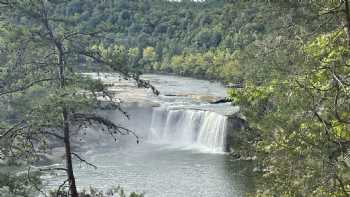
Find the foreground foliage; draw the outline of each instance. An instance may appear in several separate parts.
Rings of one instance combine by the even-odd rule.
[[[56,147],[64,147],[64,160],[66,165],[62,168],[58,167],[39,169],[43,171],[64,171],[67,175],[67,180],[63,183],[68,185],[71,196],[78,197],[78,193],[74,175],[73,158],[89,166],[94,166],[79,155],[76,150],[74,140],[81,129],[91,126],[98,126],[115,140],[121,135],[134,134],[132,131],[120,125],[97,114],[96,110],[102,108],[102,103],[98,96],[105,98],[105,103],[109,103],[109,109],[116,109],[124,113],[117,103],[113,102],[112,98],[106,88],[100,80],[93,79],[80,73],[76,65],[81,63],[82,59],[103,66],[107,67],[127,79],[135,80],[140,87],[151,87],[156,94],[156,90],[151,85],[139,78],[139,73],[131,72],[125,64],[123,57],[120,53],[120,47],[112,45],[108,47],[100,46],[101,39],[110,29],[106,26],[94,31],[81,31],[74,28],[79,22],[72,17],[65,17],[60,8],[66,7],[69,2],[65,1],[56,1],[36,0],[32,1],[13,0],[9,1],[0,1],[0,36],[1,52],[0,57],[1,61],[0,68],[0,104],[2,111],[0,115],[0,150],[1,160],[12,160],[25,161],[25,165],[30,166],[34,165],[47,164],[46,153]]]
[[[80,192],[79,195],[81,197],[144,197],[144,195],[142,194],[138,194],[134,192],[133,192],[128,195],[120,186],[113,188],[105,192],[99,190],[91,187],[87,190],[86,189]],[[49,197],[68,197],[69,195],[70,194],[66,191],[52,191],[49,193]]]
[[[248,121],[250,128],[246,131],[249,136],[255,136],[245,143],[245,147],[250,147],[248,152],[244,147],[239,147],[241,154],[258,156],[259,163],[263,176],[258,188],[257,196],[315,196],[348,197],[350,193],[350,97],[350,68],[349,64],[350,52],[348,29],[341,24],[334,21],[331,29],[321,26],[322,32],[318,31],[315,35],[307,37],[297,45],[288,45],[290,55],[287,60],[293,63],[288,66],[295,69],[287,73],[280,69],[270,70],[277,76],[264,80],[263,82],[252,79],[247,80],[242,90],[231,90],[230,94],[235,104],[242,105],[242,112]],[[310,3],[305,5],[318,7],[320,13],[340,9],[339,17],[344,19],[345,23],[349,23],[347,1],[324,1],[326,6],[321,8]],[[328,13],[330,17],[335,17],[333,13]],[[298,32],[293,32],[294,36],[298,36]]]

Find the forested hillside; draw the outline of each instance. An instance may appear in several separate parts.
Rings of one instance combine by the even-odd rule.
[[[259,49],[267,47],[265,43],[275,42],[278,47],[278,38],[281,43],[284,38],[278,36],[280,32],[289,32],[292,24],[296,22],[304,28],[297,31],[308,31],[313,25],[302,19],[309,13],[305,9],[297,7],[282,9],[274,4],[263,1],[248,2],[240,1],[229,3],[222,0],[199,2],[186,1],[180,2],[170,2],[161,0],[149,1],[134,1],[120,0],[116,1],[101,1],[97,3],[93,1],[71,1],[68,7],[62,8],[63,14],[76,20],[78,29],[82,31],[89,31],[101,28],[114,27],[113,31],[106,35],[104,41],[107,46],[114,42],[124,46],[123,52],[128,59],[128,64],[134,68],[148,72],[165,72],[211,79],[218,79],[226,81],[241,81],[246,73],[256,69],[256,73],[261,78],[265,77],[262,66],[255,65],[256,63],[238,60],[243,56],[248,55],[250,59],[262,54]]]

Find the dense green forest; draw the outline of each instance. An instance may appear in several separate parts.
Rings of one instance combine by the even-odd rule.
[[[249,195],[260,197],[350,197],[350,9],[348,0],[293,1],[263,0],[259,1],[221,0],[192,1],[140,0],[97,0],[44,1],[0,0],[0,135],[0,169],[10,169],[17,172],[21,167],[38,162],[40,154],[48,147],[47,142],[52,137],[62,139],[66,145],[67,179],[73,196],[77,196],[71,160],[75,154],[70,152],[69,132],[71,128],[92,124],[101,125],[116,135],[131,132],[93,113],[95,109],[101,108],[95,93],[108,94],[100,81],[87,80],[76,73],[84,71],[108,71],[121,73],[127,78],[136,80],[141,87],[152,88],[157,93],[151,84],[138,78],[141,73],[169,73],[220,81],[226,83],[240,83],[244,87],[230,90],[230,102],[241,107],[240,117],[247,122],[247,127],[238,133],[234,153],[242,158],[256,158],[257,179],[256,192]],[[21,175],[0,172],[0,192],[10,196],[29,196],[36,191],[40,181],[33,171],[33,181],[28,181]],[[89,93],[75,94],[82,90]],[[40,144],[34,147],[33,142]]]
[[[301,20],[305,14],[301,8],[288,9],[285,14],[273,4],[267,4],[263,1],[226,3],[222,0],[206,1],[202,3],[190,1],[177,2],[159,1],[110,1],[98,3],[94,1],[72,1],[62,11],[68,17],[78,20],[77,28],[82,31],[92,31],[101,27],[106,28],[110,27],[117,28],[105,35],[104,42],[105,46],[115,43],[123,46],[123,54],[129,60],[127,64],[134,69],[146,72],[157,72],[174,73],[187,76],[193,76],[210,79],[219,79],[227,82],[241,80],[245,74],[245,69],[254,70],[250,65],[249,68],[238,67],[240,57],[248,52],[253,54],[258,41],[262,44],[275,39],[278,32],[283,31],[282,27],[292,24],[294,20]],[[264,77],[262,70],[257,77]]]

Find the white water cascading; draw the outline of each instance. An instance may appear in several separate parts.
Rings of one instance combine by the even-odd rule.
[[[187,146],[199,148],[206,151],[215,152],[225,152],[225,142],[227,121],[227,117],[214,112],[197,110],[182,109],[171,110],[159,107],[153,110],[150,132],[148,139],[153,142],[158,142],[187,147]]]

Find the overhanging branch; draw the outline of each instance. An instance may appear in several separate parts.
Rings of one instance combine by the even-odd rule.
[[[6,95],[9,94],[23,91],[39,83],[49,81],[56,80],[53,78],[44,78],[46,79],[42,79],[33,81],[26,85],[22,86],[19,87],[12,90],[4,90],[0,92],[0,96]]]
[[[88,165],[89,166],[94,167],[92,168],[97,169],[97,166],[91,163],[84,159],[79,155],[76,153],[72,152],[71,154],[76,157],[79,161]]]
[[[128,78],[134,79],[139,87],[150,88],[154,94],[158,96],[160,93],[154,86],[149,83],[151,82],[141,79],[140,79],[139,75],[132,73],[122,69],[117,69],[118,65],[115,64],[115,63],[104,60],[98,53],[91,51],[85,51],[81,50],[78,52],[79,54],[92,59],[98,63],[105,65],[110,67],[117,72]]]
[[[109,131],[109,134],[114,138],[115,142],[117,139],[115,135],[118,134],[123,135],[127,135],[131,134],[132,135],[136,138],[138,144],[139,142],[139,138],[137,134],[131,130],[124,127],[116,124],[110,120],[96,114],[88,114],[78,113],[74,113],[72,116],[73,120],[77,122],[83,122],[91,124],[95,124],[103,126]]]

